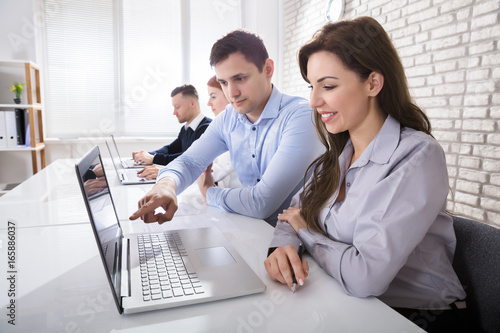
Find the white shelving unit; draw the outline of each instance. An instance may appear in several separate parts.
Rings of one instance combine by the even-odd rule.
[[[42,170],[46,166],[45,155],[45,146],[43,132],[43,122],[42,113],[43,107],[41,99],[40,78],[40,74],[39,67],[34,63],[30,61],[14,60],[0,60],[0,67],[18,68],[24,70],[26,95],[27,95],[27,104],[3,103],[0,104],[0,110],[10,110],[18,108],[28,110],[30,137],[30,146],[20,146],[0,148],[0,153],[7,151],[22,151],[31,152],[31,156],[33,175],[39,171],[38,154],[40,157],[40,165]],[[7,188],[12,187],[8,183]],[[7,102],[2,99],[0,102]],[[1,188],[0,192],[4,192]]]

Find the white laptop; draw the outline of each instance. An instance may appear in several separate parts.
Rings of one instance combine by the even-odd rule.
[[[113,166],[116,172],[118,178],[121,183],[125,185],[144,184],[148,184],[155,183],[157,179],[148,179],[141,177],[137,174],[138,169],[118,169],[115,159],[107,141],[105,140],[106,145],[109,153],[111,157]]]
[[[105,174],[102,178],[86,179],[87,170],[97,163],[102,163],[99,149],[96,145],[75,166],[81,190],[87,209],[106,275],[119,313],[130,313],[183,306],[258,293],[266,289],[265,285],[231,245],[218,228],[214,227],[167,231],[160,233],[149,233],[124,235],[118,219]],[[94,182],[103,182],[107,185],[102,186],[103,195],[90,197],[88,189],[95,189]]]
[[[127,159],[125,160],[121,159],[121,155],[120,155],[118,147],[114,138],[114,135],[111,134],[111,138],[115,148],[116,154],[117,152],[118,160],[119,160],[122,167],[127,169],[128,168],[143,168],[146,166],[150,165],[152,164],[138,163],[134,161],[136,160],[132,159]]]

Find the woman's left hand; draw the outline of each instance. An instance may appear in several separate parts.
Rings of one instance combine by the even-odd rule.
[[[205,199],[206,201],[206,193],[209,187],[214,187],[216,186],[212,172],[214,171],[212,169],[213,163],[211,163],[198,178],[197,181],[200,191]]]
[[[278,214],[278,219],[282,221],[284,221],[290,224],[296,232],[298,234],[300,229],[302,228],[306,228],[307,224],[300,214],[300,208],[295,207],[291,207],[289,208],[284,210],[282,214]]]

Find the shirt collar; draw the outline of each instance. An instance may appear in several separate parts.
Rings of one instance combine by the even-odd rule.
[[[184,125],[186,130],[187,130],[189,126],[194,132],[198,126],[205,116],[200,112],[191,122],[189,125]]]
[[[253,124],[256,125],[262,121],[262,119],[277,118],[279,113],[282,98],[283,94],[272,84],[272,91],[270,96],[265,106],[261,115],[258,120]],[[246,115],[239,114],[238,120],[245,122],[248,122]]]
[[[387,163],[399,144],[401,126],[399,121],[388,115],[382,127],[379,132],[366,149],[358,160],[359,164],[355,166],[362,166],[371,161],[378,164],[383,164]]]

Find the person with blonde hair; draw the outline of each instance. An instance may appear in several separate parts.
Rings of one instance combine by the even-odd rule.
[[[424,112],[412,101],[402,63],[388,35],[374,18],[361,17],[355,19],[326,24],[299,50],[298,59],[302,76],[310,85],[310,105],[315,111],[315,127],[326,151],[309,166],[313,174],[302,190],[293,198],[291,207],[280,213],[265,265],[271,278],[292,287],[292,269],[299,285],[303,285],[308,274],[307,259],[300,260],[297,251],[301,244],[321,267],[339,283],[347,294],[358,297],[375,296],[430,331],[446,332],[451,327],[460,328],[464,312],[450,310],[465,298],[465,292],[452,266],[456,240],[451,218],[445,211],[449,186],[445,155],[441,146],[432,136],[430,123]]]
[[[214,181],[219,187],[230,188],[238,188],[242,187],[237,175],[232,166],[230,152],[228,151],[218,156],[208,168],[213,174]],[[223,111],[229,103],[223,92],[222,88],[215,75],[207,81],[207,86],[209,97],[207,104],[209,106],[216,117]],[[200,181],[204,180],[204,178],[200,176]]]
[[[229,103],[226,97],[223,92],[221,85],[217,80],[216,76],[214,75],[207,81],[207,86],[209,97],[207,104],[211,109],[214,114],[214,116],[218,116],[221,112],[225,110],[226,107]]]

